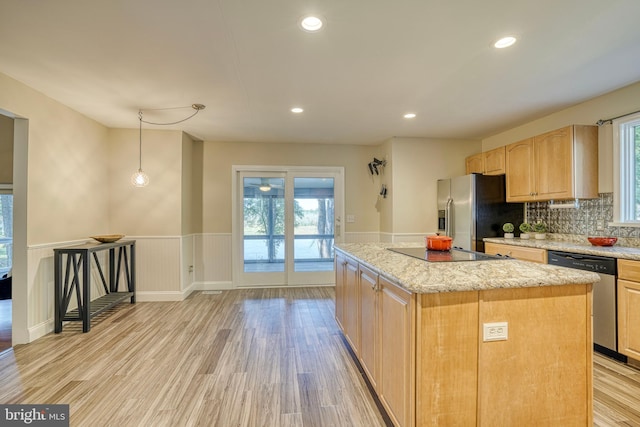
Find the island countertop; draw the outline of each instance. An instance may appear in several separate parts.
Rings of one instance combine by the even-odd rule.
[[[335,250],[356,260],[391,281],[414,293],[433,293],[532,287],[594,283],[599,281],[599,276],[595,273],[567,268],[515,260],[464,261],[460,262],[429,262],[386,250],[392,247],[419,247],[417,243],[344,243],[335,245]]]

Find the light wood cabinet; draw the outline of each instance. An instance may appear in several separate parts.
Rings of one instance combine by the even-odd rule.
[[[359,355],[360,348],[359,331],[359,305],[358,272],[358,263],[350,258],[345,257],[344,274],[343,301],[343,330],[344,334],[355,354]]]
[[[336,258],[336,318],[345,336],[386,411],[396,426],[415,426],[415,295],[381,277],[377,273],[345,256],[338,254]]]
[[[488,175],[498,175],[505,174],[506,170],[506,166],[505,147],[503,146],[486,152],[480,153],[470,156],[465,159],[466,170],[466,174],[477,173]]]
[[[335,317],[338,324],[341,329],[344,329],[344,317],[345,273],[347,263],[345,257],[341,254],[337,253],[335,259],[335,269],[336,273],[335,288],[335,300],[336,304],[335,309]]]
[[[378,274],[365,267],[359,266],[359,305],[360,317],[359,321],[360,335],[360,347],[359,360],[374,389],[378,389],[379,367],[379,355],[380,347],[379,343],[378,286]]]
[[[506,156],[506,200],[509,202],[519,202],[533,200],[535,187],[534,142],[532,137],[528,139],[512,144],[506,146],[505,150]]]
[[[379,293],[380,349],[380,379],[378,383],[378,395],[383,406],[396,426],[414,426],[415,400],[414,392],[415,387],[415,299],[411,293],[381,277],[379,281]]]
[[[370,269],[347,257],[343,265],[344,283],[344,332],[391,421],[395,426],[410,427],[457,425],[574,425],[588,426],[592,424],[592,375],[591,284],[420,294],[411,293]],[[497,341],[483,339],[483,330],[489,323],[507,322],[508,339]],[[359,344],[355,347],[348,331],[349,313],[357,313]],[[357,281],[355,300],[349,297],[350,285]],[[354,262],[357,274],[351,276]]]
[[[492,255],[497,255],[508,256],[516,259],[546,264],[547,262],[547,251],[543,249],[524,247],[506,244],[502,244],[489,242],[485,242],[485,253]]]
[[[506,189],[508,202],[520,202],[546,200],[560,200],[580,198],[596,198],[598,194],[597,182],[598,178],[598,146],[596,126],[573,125],[549,132],[506,146]]]
[[[504,146],[503,146],[483,153],[484,174],[489,175],[500,175],[506,173],[506,151]]]
[[[484,173],[484,160],[483,153],[479,153],[474,155],[470,156],[465,159],[466,169],[466,174],[477,173]]]
[[[640,262],[627,260],[618,260],[618,274],[619,278],[617,283],[618,303],[618,351],[623,354],[635,360],[640,360]]]

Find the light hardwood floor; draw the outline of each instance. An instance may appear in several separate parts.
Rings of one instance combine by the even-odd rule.
[[[324,426],[384,426],[385,422],[345,344],[334,320],[333,288],[294,288],[226,291],[220,294],[195,293],[183,302],[123,304],[93,322],[91,333],[83,334],[79,323],[67,323],[62,334],[52,334],[0,355],[0,403],[70,403],[72,426]],[[594,426],[640,426],[640,371],[597,355],[594,359]]]
[[[66,324],[61,335],[51,334],[0,357],[0,403],[70,403],[72,426],[294,426],[385,426],[384,421],[345,345],[334,319],[333,288],[297,288],[227,291],[215,296],[197,292],[183,302],[120,304],[111,315],[93,323],[90,333],[82,334],[80,323]]]

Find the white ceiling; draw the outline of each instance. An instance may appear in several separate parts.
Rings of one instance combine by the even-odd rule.
[[[204,104],[208,107],[192,119],[174,127],[203,140],[375,144],[394,136],[415,137],[482,138],[640,80],[640,1],[636,0],[394,0],[82,0],[30,1],[0,0],[0,71],[110,127],[138,128],[137,110]],[[326,29],[313,35],[298,28],[299,17],[314,12],[326,17]],[[145,119],[173,121],[191,113],[190,109],[145,114]],[[509,33],[519,38],[515,46],[501,51],[492,47],[495,40]],[[296,116],[289,111],[292,106],[302,106],[306,112]],[[409,121],[401,116],[414,111],[418,117]]]

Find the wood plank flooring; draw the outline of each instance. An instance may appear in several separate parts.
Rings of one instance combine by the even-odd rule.
[[[294,288],[226,291],[216,296],[198,292],[181,302],[122,304],[94,323],[89,334],[82,334],[80,323],[66,324],[61,334],[50,334],[30,344],[17,347],[0,358],[0,403],[70,403],[72,426],[377,426],[385,426],[384,421],[342,338],[334,319],[333,288]]]
[[[333,288],[293,288],[225,291],[219,294],[195,293],[183,302],[122,304],[93,321],[91,333],[82,334],[80,323],[66,323],[62,334],[51,334],[27,345],[19,346],[0,355],[0,403],[70,403],[72,426],[356,426],[385,426],[384,421],[334,321]],[[596,354],[594,358],[594,426],[640,426],[640,371]]]

